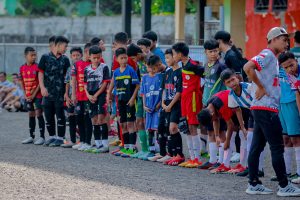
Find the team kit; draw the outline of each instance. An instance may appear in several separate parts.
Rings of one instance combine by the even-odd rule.
[[[52,36],[49,40],[49,52],[41,56],[39,63],[36,63],[37,53],[33,47],[25,47],[24,54],[26,62],[20,68],[19,77],[26,100],[24,106],[28,112],[30,137],[21,143],[68,148],[80,151],[99,154],[108,153],[125,158],[134,158],[166,165],[208,170],[213,174],[232,174],[249,179],[246,193],[251,195],[262,194],[273,194],[272,190],[264,186],[260,179],[264,174],[265,147],[270,147],[272,165],[276,175],[271,180],[278,182],[277,196],[300,196],[300,189],[295,185],[300,183],[300,67],[289,45],[289,36],[285,29],[278,27],[273,27],[266,36],[266,48],[249,60],[243,57],[242,51],[232,43],[230,32],[218,31],[213,38],[205,41],[203,46],[206,57],[204,65],[190,58],[188,45],[183,42],[176,43],[164,52],[157,46],[158,36],[154,31],[147,31],[136,43],[130,43],[126,32],[115,33],[112,49],[113,53],[113,62],[110,68],[101,55],[105,50],[104,40],[96,37],[82,47],[71,47],[70,56],[66,56],[69,40],[63,36]],[[108,139],[112,131],[111,121],[114,121],[117,129],[117,140],[110,143]],[[35,137],[36,117],[41,137]],[[67,142],[65,138],[67,121],[68,123],[70,136]],[[292,170],[292,160],[296,160],[296,172]],[[234,167],[231,163],[234,156],[238,162]],[[45,139],[45,129],[49,134]],[[109,146],[117,146],[112,151]],[[185,152],[183,146],[189,148]]]

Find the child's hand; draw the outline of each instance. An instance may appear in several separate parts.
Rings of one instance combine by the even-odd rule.
[[[160,108],[161,107],[160,104],[157,104],[155,110],[156,111],[158,111]]]
[[[29,102],[31,102],[33,98],[31,97],[33,96],[28,96],[30,97],[26,97],[26,101]]]
[[[151,109],[145,106],[144,105],[144,110],[149,113],[151,113]]]
[[[107,104],[110,105],[111,105],[112,100],[111,97],[112,99],[111,95],[112,94],[107,93],[106,100]]]
[[[76,94],[72,94],[71,99],[74,105],[78,104],[77,103],[77,99]]]
[[[93,96],[89,95],[87,96],[89,100],[91,103],[95,103],[93,100]]]
[[[215,136],[216,142],[217,147],[219,147],[221,142],[221,140],[219,136]]]
[[[260,100],[263,96],[267,95],[268,96],[267,92],[266,92],[265,88],[260,88],[258,87],[255,93],[255,98],[258,100]]]
[[[247,140],[247,131],[245,127],[241,127],[241,129],[243,133],[246,140]]]
[[[135,100],[131,98],[127,104],[128,105],[131,107],[134,106]]]
[[[93,95],[92,98],[95,103],[97,100],[97,96]]]
[[[164,112],[171,112],[171,107],[170,106],[166,106],[164,110],[166,111]]]
[[[167,106],[163,103],[162,106],[163,110],[165,110]]]
[[[49,95],[47,90],[44,86],[42,89],[41,87],[41,92],[43,97],[48,97]]]
[[[70,107],[72,105],[72,101],[67,94],[66,96],[65,94],[65,99],[67,107]]]

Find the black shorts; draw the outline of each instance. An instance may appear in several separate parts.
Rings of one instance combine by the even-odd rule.
[[[75,112],[75,106],[73,105],[69,106],[71,107],[67,107],[66,111],[67,109],[67,113],[72,114],[76,113]]]
[[[227,125],[224,119],[220,119],[220,130],[218,131],[226,131],[227,129]],[[212,122],[207,126],[206,127],[207,131],[214,131],[213,124],[213,122]]]
[[[160,119],[161,117],[163,121],[164,119],[165,126],[169,127],[169,125],[171,122],[174,123],[179,124],[179,123],[181,116],[181,104],[180,102],[176,102],[171,109],[171,112],[166,112],[162,110],[160,117]],[[170,101],[168,101],[164,103],[167,105],[169,105]]]
[[[42,98],[34,98],[33,101],[30,102],[26,101],[24,103],[24,109],[27,111],[34,111],[40,109],[42,109]]]
[[[134,104],[131,108],[128,104],[127,106],[128,101],[124,101],[120,100],[119,102],[118,100],[118,105],[117,105],[120,118],[120,123],[130,122],[134,122],[136,119],[136,114],[135,116],[136,110],[135,106]]]
[[[91,118],[95,117],[97,115],[101,115],[99,114],[105,115],[107,112],[106,95],[106,93],[103,93],[99,95],[96,102],[95,103],[91,103],[90,100],[87,105],[88,107],[87,109]]]
[[[88,103],[89,105],[89,101],[78,101],[76,106],[75,109],[75,114],[78,115],[83,115],[89,113],[89,109],[88,111],[89,108]]]

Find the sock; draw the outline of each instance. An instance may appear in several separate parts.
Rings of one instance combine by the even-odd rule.
[[[72,115],[68,117],[69,123],[69,129],[70,135],[70,139],[72,143],[76,143],[76,119],[75,115]]]
[[[265,148],[261,153],[259,159],[259,170],[262,171],[263,171],[264,167],[265,155]]]
[[[235,140],[236,138],[237,132],[234,131],[232,134],[232,136],[230,142],[230,146],[233,152],[236,152],[237,151],[236,146]]]
[[[177,155],[181,155],[179,156],[184,157],[182,150],[182,138],[180,133],[178,132],[174,134],[174,140],[175,152],[175,156]]]
[[[138,132],[139,140],[141,147],[141,148],[143,152],[147,152],[148,150],[147,134],[145,130],[139,130]]]
[[[201,148],[200,149],[201,144],[200,146],[201,141],[200,143],[200,139],[199,135],[194,135],[196,136],[192,136],[193,144],[194,157],[198,159],[199,161],[200,159],[200,150]]]
[[[164,134],[159,134],[158,137],[159,144],[160,154],[161,156],[165,156],[167,154],[166,150],[167,142],[168,137],[165,137]]]
[[[127,132],[125,133],[123,133],[124,146],[125,148],[129,148],[129,133]]]
[[[58,136],[57,139],[59,140],[63,140],[65,138],[61,137]]]
[[[43,115],[42,115],[38,117],[37,116],[38,120],[39,128],[40,132],[40,136],[41,138],[45,138],[45,121]]]
[[[102,144],[102,140],[95,140],[96,147],[99,148],[100,148],[100,147],[103,143]]]
[[[136,144],[137,135],[136,132],[132,132],[134,133],[129,133],[129,144],[131,144],[134,148]]]
[[[296,147],[294,148],[295,150],[296,162],[297,172],[297,173],[300,177],[300,147]]]
[[[85,143],[86,133],[86,129],[85,125],[84,116],[83,114],[79,114],[77,115],[76,116],[76,122],[78,126],[80,135],[80,141],[81,143]]]
[[[217,161],[217,146],[215,142],[209,142],[209,151],[210,157],[209,162],[212,163],[216,163]]]
[[[239,136],[241,141],[240,150],[240,164],[245,167],[246,166],[247,158],[247,142],[245,137],[242,131],[239,131]]]
[[[36,122],[35,117],[29,117],[29,127],[30,137],[35,138],[35,130]]]
[[[284,159],[286,167],[286,173],[289,174],[291,173],[292,169],[292,159],[293,147],[285,147],[284,150]]]
[[[93,125],[94,129],[93,134],[94,132],[94,139],[99,141],[101,138],[100,134],[101,136],[100,125]]]
[[[91,144],[91,140],[93,131],[93,126],[91,121],[91,117],[90,119],[89,114],[85,114],[84,117],[85,129],[86,127],[85,131],[86,129],[85,136],[85,143],[89,144],[89,145]]]
[[[108,140],[108,127],[106,123],[99,125],[100,127],[100,131],[101,139],[104,140]]]
[[[173,135],[169,135],[167,138],[167,146],[169,155],[172,157],[174,156],[174,151],[175,151],[173,139]]]
[[[108,139],[104,139],[103,141],[102,139],[102,143],[104,147],[108,147],[109,146],[109,142]]]
[[[152,131],[148,131],[148,138],[149,150],[151,153],[155,153],[155,139],[154,141],[155,137],[154,139],[154,133],[156,132]]]
[[[200,134],[200,141],[201,139],[200,144],[200,149],[201,153],[206,152],[207,152],[207,146],[206,148],[208,137],[208,135]]]
[[[191,135],[186,135],[187,144],[190,157],[191,160],[194,160],[195,156],[194,158],[193,145],[193,139]]]
[[[224,157],[223,162],[226,167],[229,167],[230,165],[230,161],[232,154],[232,147],[229,147],[228,149],[224,151]]]
[[[218,162],[221,163],[223,163],[224,157],[224,143],[221,143],[219,149],[219,158]]]

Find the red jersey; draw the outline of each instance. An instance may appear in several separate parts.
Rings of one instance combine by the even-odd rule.
[[[34,91],[39,85],[38,77],[38,73],[39,69],[38,70],[38,66],[36,63],[30,66],[29,66],[26,64],[22,65],[20,68],[20,78],[23,83],[24,88],[26,97],[28,97],[32,95]],[[42,98],[41,91],[39,90],[40,91],[36,94],[36,98]]]
[[[228,121],[233,115],[233,111],[228,106],[228,98],[230,91],[231,90],[224,90],[219,92],[214,95],[213,96],[213,97],[209,99],[208,104],[213,104],[213,105],[218,112],[221,118],[222,118],[226,121]]]
[[[197,92],[201,92],[200,87],[201,89],[200,80],[202,79],[200,79],[204,72],[204,67],[201,66],[197,63],[191,59],[190,58],[186,65],[182,65],[182,83],[183,89],[182,94],[186,93]]]
[[[113,57],[112,71],[116,71],[115,70],[120,67],[120,65],[117,61],[115,55]],[[128,65],[130,65],[136,72],[137,68],[137,63],[129,57],[128,58]]]
[[[87,101],[88,99],[85,92],[84,87],[84,72],[86,67],[91,64],[91,62],[83,61],[84,60],[79,60],[73,65],[71,74],[73,75],[71,76],[76,78],[77,85],[76,83],[76,96],[78,101]]]

